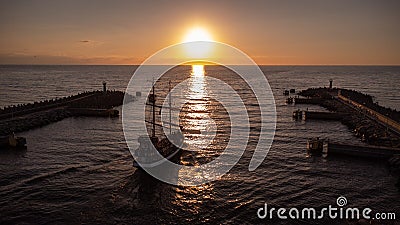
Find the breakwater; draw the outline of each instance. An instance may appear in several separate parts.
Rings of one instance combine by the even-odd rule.
[[[345,155],[358,157],[362,157],[376,159],[390,159],[394,156],[398,155],[400,152],[400,148],[396,148],[379,146],[373,145],[363,146],[336,142],[326,141],[324,144],[325,152],[330,155]]]
[[[125,93],[120,91],[106,91],[95,91],[79,93],[79,94],[66,97],[24,104],[9,106],[0,109],[0,135],[7,135],[13,132],[20,132],[46,125],[63,119],[72,116],[87,116],[91,112],[96,112],[96,114],[92,113],[94,115],[103,116],[107,115],[114,116],[115,111],[111,111],[109,109],[123,104]],[[132,100],[135,98],[128,96]],[[113,114],[107,114],[108,112],[112,112]],[[104,113],[100,112],[104,109]]]
[[[333,88],[310,88],[299,92],[299,95],[312,99],[319,99],[316,101],[307,101],[308,105],[312,102],[326,108],[331,111],[341,113],[346,116],[341,117],[340,120],[343,124],[347,125],[355,134],[369,144],[391,147],[400,147],[400,135],[392,125],[388,122],[399,124],[400,120],[400,113],[396,110],[384,107],[374,102],[372,96],[368,95],[352,90]],[[354,104],[358,104],[357,108]],[[380,117],[376,116],[379,114]]]

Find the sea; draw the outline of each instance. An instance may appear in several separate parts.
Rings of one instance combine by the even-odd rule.
[[[195,186],[170,185],[154,179],[132,166],[133,158],[125,140],[121,116],[116,118],[71,117],[58,122],[17,134],[27,138],[27,150],[0,150],[0,224],[224,224],[347,224],[345,219],[330,219],[327,215],[320,219],[280,219],[276,217],[260,219],[256,212],[265,206],[285,209],[311,207],[318,209],[337,205],[337,198],[345,197],[347,201],[346,207],[369,208],[374,212],[394,212],[400,219],[400,193],[395,185],[399,178],[390,169],[385,161],[343,157],[309,157],[306,152],[307,138],[315,137],[355,144],[364,144],[349,128],[337,121],[295,121],[292,117],[292,112],[297,109],[323,111],[327,109],[313,105],[286,105],[284,90],[294,89],[298,91],[313,87],[327,87],[331,78],[335,87],[353,89],[373,96],[375,101],[384,106],[400,110],[400,67],[394,66],[259,66],[272,90],[276,111],[276,125],[273,142],[266,158],[256,170],[249,171],[248,166],[252,155],[251,146],[245,152],[237,164],[226,174],[214,181]],[[138,66],[78,65],[0,65],[0,107],[21,104],[73,95],[82,92],[102,89],[102,83],[106,81],[108,90],[124,91]],[[190,97],[190,87],[180,95],[173,98],[188,98],[189,105],[206,107],[211,103],[209,94],[219,88],[205,77],[224,78],[238,93],[246,91],[237,75],[232,71],[222,66],[206,65],[204,76],[193,76],[193,69],[189,66],[179,66],[167,72],[169,76],[158,84],[160,89],[167,89],[166,82],[188,79],[201,79],[201,97]],[[225,113],[211,111],[212,117],[222,128],[210,145],[202,149],[192,148],[190,154],[182,155],[182,164],[203,164],[211,161],[222,152],[229,134],[229,123],[241,121],[229,121]],[[202,113],[211,113],[206,110],[197,112],[197,116],[185,118],[187,126],[202,125]],[[200,143],[203,133],[191,133],[185,141],[195,145]],[[244,102],[255,106],[254,98],[244,96]],[[255,116],[249,121],[257,124],[259,117]],[[133,108],[139,101],[129,103]],[[153,82],[150,74],[146,82]],[[258,132],[256,128],[249,132]],[[121,106],[115,109],[122,110]]]

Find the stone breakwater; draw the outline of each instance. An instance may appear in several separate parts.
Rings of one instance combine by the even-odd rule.
[[[346,116],[343,116],[340,121],[351,129],[356,135],[369,144],[390,147],[400,147],[400,135],[394,132],[390,132],[386,126],[362,109],[371,109],[387,117],[396,122],[400,122],[400,113],[396,110],[381,106],[374,102],[372,96],[367,95],[353,90],[342,89],[332,88],[334,89],[324,88],[310,88],[299,92],[299,95],[310,98],[318,99],[317,104],[328,109],[328,110],[346,114]],[[356,108],[342,101],[338,97],[339,95],[359,104],[364,108]]]
[[[68,109],[82,109],[86,108],[93,109],[109,109],[123,104],[125,93],[120,91],[108,91],[104,92],[100,91],[93,91],[91,92],[86,92],[66,97],[25,104],[20,104],[18,105],[5,107],[0,110],[0,135],[7,135],[13,132],[20,132],[39,127],[55,122],[59,121],[65,118],[76,115]],[[134,97],[128,96],[132,101]]]

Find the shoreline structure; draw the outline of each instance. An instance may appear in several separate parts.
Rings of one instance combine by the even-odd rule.
[[[0,109],[0,135],[5,136],[13,133],[22,132],[56,122],[68,117],[75,116],[88,116],[111,117],[115,117],[119,116],[119,111],[112,108],[123,104],[125,93],[121,91],[112,91],[104,89],[101,91],[97,91],[85,92],[66,97],[19,105],[8,106]],[[133,101],[135,99],[131,96]]]
[[[373,101],[373,97],[353,90],[334,88],[324,88],[310,88],[299,92],[298,95],[302,96],[307,98],[292,98],[295,104],[315,104],[341,115],[337,120],[341,121],[345,125],[364,141],[369,144],[383,146],[400,148],[400,112],[396,110],[384,107],[379,105]]]

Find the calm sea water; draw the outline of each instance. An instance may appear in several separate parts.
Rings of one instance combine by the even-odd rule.
[[[391,174],[385,163],[351,158],[311,158],[305,155],[306,138],[317,136],[353,143],[361,143],[341,122],[316,121],[296,122],[291,119],[292,111],[298,107],[313,110],[325,110],[317,106],[287,106],[282,91],[293,87],[297,90],[313,87],[327,86],[329,78],[334,80],[334,86],[354,89],[373,95],[380,104],[400,110],[400,67],[339,67],[263,66],[262,71],[266,74],[274,93],[277,112],[277,126],[274,142],[267,158],[259,168],[251,172],[247,171],[252,152],[245,152],[238,164],[226,175],[217,181],[194,187],[173,186],[149,180],[132,167],[132,158],[124,140],[121,119],[97,118],[71,118],[20,134],[28,139],[28,148],[24,151],[0,151],[0,224],[54,224],[99,223],[103,224],[130,223],[137,224],[216,223],[230,223],[253,224],[265,223],[318,224],[322,221],[272,221],[258,219],[256,211],[266,203],[272,207],[314,207],[319,208],[335,205],[337,197],[345,196],[350,207],[369,207],[375,211],[400,213],[400,194],[394,185],[398,179]],[[0,106],[23,103],[74,94],[89,90],[101,89],[101,82],[106,81],[110,89],[125,90],[135,67],[127,66],[0,66]],[[219,144],[194,155],[183,155],[182,163],[205,162],[215,157]],[[219,67],[206,66],[207,75],[228,79],[233,86],[240,87],[240,82],[229,71]],[[182,67],[169,72],[172,77],[184,76],[190,77],[190,67]],[[203,85],[212,91],[213,85],[205,80]],[[216,139],[222,141],[227,137],[223,132]],[[343,224],[338,220],[328,222],[335,224]],[[189,140],[196,143],[196,136]]]

